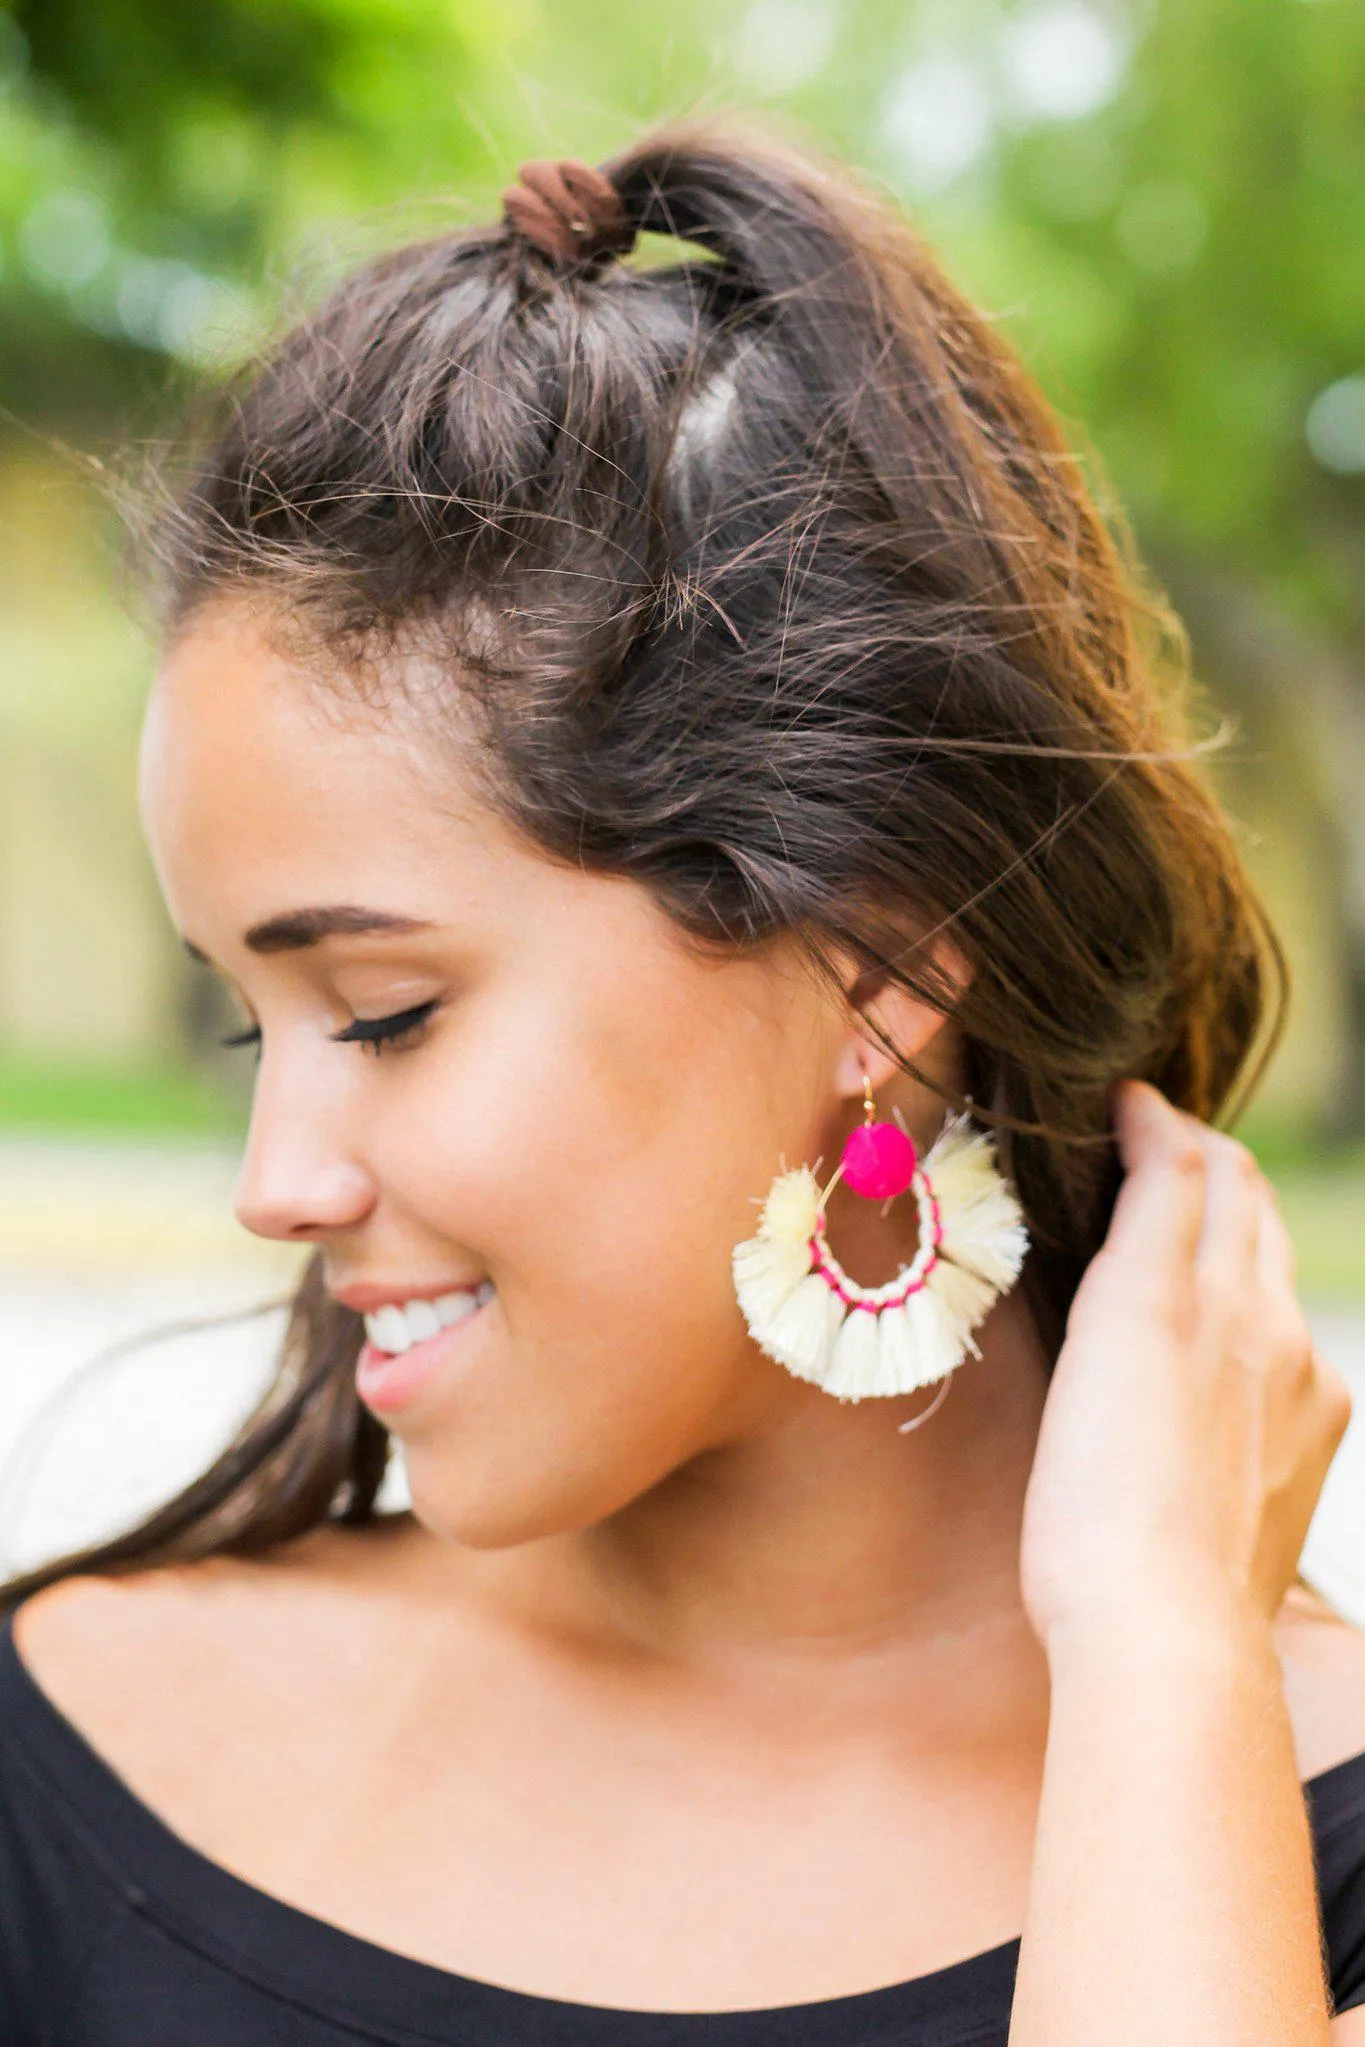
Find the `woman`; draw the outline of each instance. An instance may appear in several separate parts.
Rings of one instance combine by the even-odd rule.
[[[143,752],[145,823],[176,927],[234,988],[261,1059],[238,1211],[251,1230],[312,1249],[277,1386],[221,1462],[133,1535],[10,1587],[0,1778],[0,1948],[5,2040],[93,2047],[278,2042],[1191,2043],[1365,2042],[1365,1648],[1291,1582],[1348,1401],[1304,1333],[1282,1224],[1247,1152],[1209,1126],[1247,1072],[1279,957],[1183,731],[1178,638],[1139,596],[1039,395],[902,224],[840,172],[709,127],[650,136],[609,167],[528,165],[499,225],[397,251],[342,284],[237,393],[165,529],[168,632]],[[390,1439],[404,1447],[413,1512],[372,1513]],[[697,245],[648,270],[623,260],[642,228]]]

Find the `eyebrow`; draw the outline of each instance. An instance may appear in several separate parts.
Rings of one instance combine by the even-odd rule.
[[[433,928],[428,921],[354,905],[336,905],[304,908],[286,912],[257,923],[246,932],[244,942],[249,951],[263,955],[307,949],[334,935],[402,935]],[[209,963],[203,951],[187,939],[183,942],[190,957],[202,963]]]

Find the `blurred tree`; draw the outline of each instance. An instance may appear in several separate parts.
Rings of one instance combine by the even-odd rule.
[[[455,109],[473,66],[458,7],[429,0],[207,0],[190,8],[165,0],[12,0],[0,18],[0,210],[17,258],[0,301],[0,363],[6,406],[30,419],[106,418],[119,401],[165,384],[146,358],[215,359],[251,333],[259,320],[261,271],[277,249],[297,247],[310,225],[367,209],[409,179],[444,182],[469,154],[470,130]]]
[[[1088,424],[1193,632],[1203,667],[1242,712],[1250,741],[1272,748],[1339,839],[1340,921],[1351,1034],[1333,1096],[1341,1129],[1365,1125],[1365,264],[1365,9],[1333,0],[1170,0],[1126,28],[1134,46],[1112,99],[1083,120],[1039,122],[1017,130],[1001,149],[993,247],[1002,260],[995,287],[1030,300],[1030,354]],[[1044,280],[1051,274],[1090,315],[1054,320]],[[1084,16],[1065,4],[1013,19],[1061,26]]]

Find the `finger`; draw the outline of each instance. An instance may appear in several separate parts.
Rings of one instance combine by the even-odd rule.
[[[1115,1125],[1125,1171],[1105,1246],[1129,1250],[1154,1264],[1192,1262],[1198,1245],[1204,1210],[1206,1161],[1204,1148],[1188,1127],[1188,1120],[1149,1084],[1132,1080],[1121,1083],[1115,1093]]]
[[[1306,1347],[1306,1362],[1295,1379],[1302,1436],[1300,1454],[1307,1493],[1306,1520],[1311,1513],[1352,1417],[1352,1395],[1345,1379],[1308,1340]]]
[[[1336,1367],[1315,1350],[1314,1355],[1319,1395],[1323,1405],[1329,1450],[1328,1461],[1329,1465],[1346,1433],[1352,1418],[1354,1407],[1353,1393],[1349,1383]]]
[[[1302,1372],[1304,1359],[1330,1435],[1329,1461],[1350,1414],[1349,1392],[1339,1375],[1317,1349],[1297,1293],[1296,1254],[1272,1187],[1263,1180],[1259,1189],[1257,1259],[1258,1292],[1267,1329],[1279,1331],[1281,1355]]]
[[[1162,1159],[1186,1149],[1190,1136],[1206,1128],[1174,1105],[1161,1091],[1148,1082],[1128,1077],[1116,1083],[1113,1095],[1113,1117],[1121,1160],[1127,1171],[1153,1159]]]
[[[1295,1294],[1297,1289],[1297,1259],[1294,1246],[1273,1189],[1263,1176],[1259,1185],[1257,1259],[1258,1278],[1263,1286]]]
[[[1253,1154],[1238,1141],[1186,1116],[1193,1135],[1203,1146],[1206,1157],[1205,1206],[1197,1257],[1200,1274],[1235,1303],[1244,1303],[1254,1292],[1258,1283],[1257,1255],[1261,1226],[1262,1204],[1259,1189],[1263,1180]]]

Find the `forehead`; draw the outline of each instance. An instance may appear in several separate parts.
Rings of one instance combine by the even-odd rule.
[[[250,896],[254,912],[268,869],[287,869],[290,901],[372,900],[377,883],[402,879],[407,895],[447,877],[452,861],[487,880],[517,859],[546,865],[518,843],[479,798],[473,769],[471,736],[455,702],[437,718],[396,688],[369,698],[339,671],[330,680],[320,654],[293,652],[267,622],[243,608],[224,605],[191,622],[169,647],[157,673],[143,732],[140,784],[145,830],[174,912],[182,893]]]

